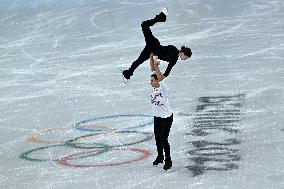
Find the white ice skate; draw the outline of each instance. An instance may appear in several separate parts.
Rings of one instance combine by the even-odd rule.
[[[166,7],[162,9],[161,12],[163,12],[167,17],[168,15],[168,8]]]

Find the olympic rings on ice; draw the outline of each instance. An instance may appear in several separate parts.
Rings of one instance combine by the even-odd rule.
[[[131,148],[127,149],[118,147],[128,146],[141,143],[152,139],[155,136],[151,133],[130,130],[135,128],[139,128],[151,125],[154,119],[141,121],[138,124],[120,129],[114,129],[108,126],[99,124],[99,121],[108,121],[113,119],[117,119],[121,117],[139,117],[137,118],[146,117],[153,117],[149,115],[114,115],[112,116],[108,116],[91,119],[78,122],[73,125],[60,128],[51,128],[42,130],[32,134],[28,135],[28,140],[34,142],[44,144],[49,144],[45,146],[32,149],[22,153],[19,157],[24,160],[41,162],[48,161],[54,161],[62,165],[74,167],[104,167],[115,166],[132,163],[138,161],[145,159],[152,154],[145,149]],[[141,154],[140,156],[134,159],[127,160],[115,163],[95,164],[91,164],[89,165],[70,163],[71,159],[73,162],[77,159],[79,159],[96,156],[105,153],[110,150],[121,151],[129,151]],[[100,139],[102,135],[102,137],[113,134],[142,134],[144,137],[135,141],[121,143],[117,145],[106,144],[93,141],[91,143],[83,142],[78,141],[90,137],[94,137]],[[33,153],[51,148],[62,147],[62,146],[71,147],[79,149],[92,149],[89,151],[82,151],[72,154],[60,159],[60,158],[55,159],[49,158],[34,157]],[[91,132],[91,134],[76,137],[72,139],[68,138],[64,141],[58,140],[51,140],[43,139],[42,136],[53,133],[72,129]]]

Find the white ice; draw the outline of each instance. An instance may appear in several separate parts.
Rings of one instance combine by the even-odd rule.
[[[284,189],[284,183],[284,35],[284,2],[280,0],[240,0],[236,1],[218,0],[177,0],[173,1],[127,0],[118,1],[104,0],[60,0],[0,0],[0,189],[39,188],[45,189],[112,188],[162,188],[221,189],[225,188],[248,189]],[[145,43],[140,25],[143,20],[153,18],[165,5],[170,10],[166,23],[159,23],[150,29],[163,45],[172,44],[178,47],[189,46],[193,52],[193,57],[186,61],[179,61],[165,80],[170,90],[170,104],[175,113],[170,138],[173,166],[170,171],[164,172],[161,166],[153,167],[152,162],[156,156],[155,139],[129,146],[123,144],[143,139],[141,132],[153,133],[153,124],[140,128],[128,128],[151,121],[151,117],[133,117],[121,116],[100,120],[93,120],[98,117],[121,115],[143,115],[152,113],[149,95],[151,88],[149,81],[150,73],[149,63],[145,62],[135,72],[128,85],[124,84],[119,70],[127,68],[137,58]],[[110,150],[100,155],[69,161],[80,164],[112,164],[136,158],[141,155],[128,149],[136,148],[148,150],[151,154],[148,158],[128,164],[104,167],[80,168],[63,166],[54,161],[30,161],[19,158],[22,153],[35,148],[51,145],[32,142],[27,137],[33,133],[41,134],[42,129],[69,127],[81,121],[92,120],[84,123],[91,128],[96,126],[109,131],[107,135],[95,135],[79,139],[79,143],[104,143],[110,145],[122,145],[121,148]],[[244,93],[239,110],[239,121],[234,123],[233,127],[237,132],[233,133],[210,130],[211,134],[203,136],[190,135],[194,130],[198,120],[207,121],[215,117],[206,117],[206,110],[198,112],[197,107],[202,104],[199,97],[233,96]],[[229,147],[237,150],[238,160],[229,162],[236,166],[231,170],[202,170],[201,174],[194,175],[194,170],[188,167],[196,165],[193,160],[197,155],[187,153],[195,149],[191,142],[198,141],[223,142],[228,139],[236,139],[237,143]],[[41,149],[32,153],[33,158],[57,159],[76,153],[93,149],[81,149],[63,146]],[[64,141],[95,132],[66,128],[42,135],[43,140]],[[227,162],[209,161],[203,164],[208,167],[223,167]],[[126,128],[135,132],[113,133],[115,129],[121,131]],[[224,151],[216,149],[206,153],[217,154]],[[209,158],[227,159],[221,155],[213,155]],[[162,61],[162,70],[166,68],[166,63]],[[227,121],[232,118],[223,116]]]

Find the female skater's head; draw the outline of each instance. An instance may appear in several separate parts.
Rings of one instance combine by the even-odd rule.
[[[190,48],[183,46],[182,45],[180,52],[179,51],[179,56],[181,60],[185,60],[191,57],[192,53]]]

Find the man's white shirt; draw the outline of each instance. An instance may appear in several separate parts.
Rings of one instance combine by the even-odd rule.
[[[160,83],[160,87],[158,88],[154,88],[152,89],[151,98],[152,110],[153,116],[164,118],[170,117],[172,115],[172,111],[169,105],[168,98],[168,89],[163,80]]]

